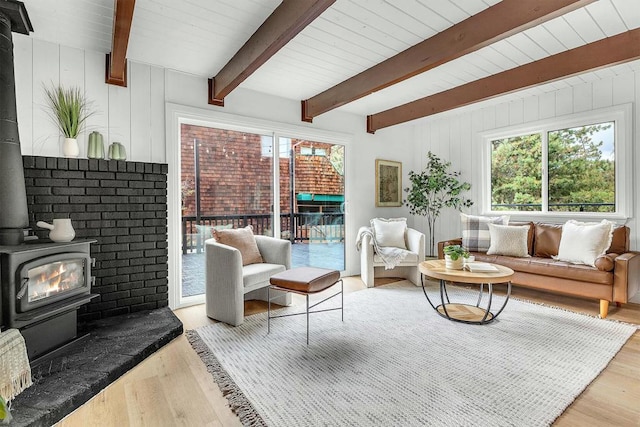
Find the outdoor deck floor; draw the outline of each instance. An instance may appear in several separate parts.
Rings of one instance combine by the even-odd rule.
[[[310,244],[298,243],[292,244],[292,267],[309,266],[333,269],[341,271],[344,270],[344,243],[314,243]],[[183,297],[203,294],[205,286],[205,260],[204,253],[191,253],[182,256],[182,293]]]

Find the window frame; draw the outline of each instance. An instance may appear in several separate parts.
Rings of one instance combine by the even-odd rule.
[[[574,218],[586,220],[595,219],[627,220],[632,216],[633,196],[632,157],[632,135],[633,127],[631,103],[596,110],[551,118],[529,123],[496,129],[479,134],[480,142],[482,149],[482,165],[479,180],[481,184],[481,200],[480,207],[484,215],[502,215],[506,214],[521,219],[563,219]],[[589,125],[605,122],[614,122],[615,200],[615,212],[610,213],[594,212],[568,212],[548,211],[548,132]],[[491,144],[493,140],[533,134],[540,133],[542,140],[542,192],[543,210],[539,212],[535,211],[501,211],[492,210],[491,199]]]

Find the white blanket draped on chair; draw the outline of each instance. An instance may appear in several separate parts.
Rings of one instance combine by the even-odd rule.
[[[421,281],[418,266],[425,258],[425,235],[415,229],[407,228],[406,235],[407,250],[393,247],[380,247],[375,241],[373,233],[370,227],[361,227],[358,232],[356,246],[361,254],[361,278],[368,287],[374,287],[374,277],[396,277],[405,278],[419,287]]]
[[[373,245],[375,253],[379,255],[385,265],[385,269],[392,269],[399,265],[411,252],[410,251],[394,247],[380,247],[377,242],[375,236],[370,227],[361,227],[358,232],[356,247],[359,252],[361,249],[363,240],[365,235],[369,237]]]

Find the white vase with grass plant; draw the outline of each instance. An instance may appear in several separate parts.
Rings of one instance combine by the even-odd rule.
[[[87,118],[94,114],[90,110],[87,102],[80,88],[77,87],[65,88],[59,85],[49,88],[45,88],[45,91],[48,103],[51,109],[50,114],[53,120],[65,138],[62,147],[63,156],[74,158],[79,156],[79,146],[77,140],[78,135],[83,129]]]

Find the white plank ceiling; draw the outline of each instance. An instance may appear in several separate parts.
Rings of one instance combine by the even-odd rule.
[[[244,82],[241,87],[297,100],[307,99],[445,29],[495,4],[496,0],[338,0],[334,4]],[[344,106],[339,109],[363,115],[371,114],[493,74],[607,37],[640,27],[640,0],[599,0],[587,6],[498,42],[439,67]],[[279,4],[278,0],[137,0],[127,56],[131,60],[177,70],[205,77],[212,77],[218,72]],[[34,27],[32,37],[68,46],[101,52],[110,52],[114,1],[110,0],[24,0]],[[526,90],[527,94],[549,91],[640,68],[640,60]],[[523,97],[523,92],[509,97]]]

